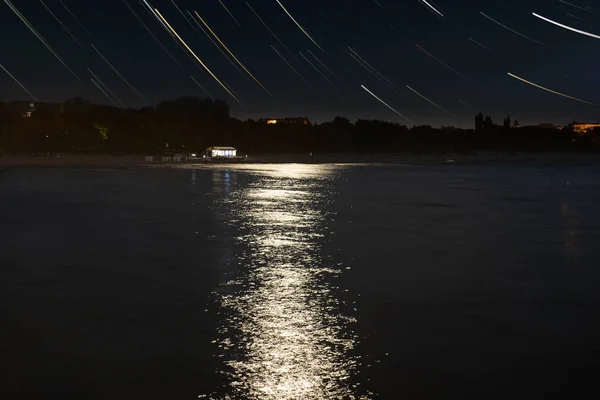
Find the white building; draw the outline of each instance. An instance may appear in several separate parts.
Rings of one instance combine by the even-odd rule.
[[[205,154],[207,157],[220,158],[236,158],[237,156],[237,151],[235,148],[231,147],[211,147],[206,150]]]

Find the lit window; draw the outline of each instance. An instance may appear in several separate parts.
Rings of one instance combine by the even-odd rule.
[[[275,119],[269,119],[271,120],[267,120],[267,124],[277,124],[278,121]]]

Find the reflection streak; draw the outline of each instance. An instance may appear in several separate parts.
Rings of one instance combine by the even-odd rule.
[[[358,394],[354,379],[358,365],[358,358],[351,355],[357,340],[351,328],[354,319],[344,313],[337,288],[332,282],[340,272],[340,268],[326,264],[322,258],[320,246],[327,229],[324,224],[327,219],[326,205],[330,198],[330,178],[335,172],[333,168],[314,165],[297,166],[283,165],[248,171],[252,182],[244,188],[232,193],[227,202],[233,202],[232,219],[242,226],[237,241],[245,250],[239,257],[237,273],[220,287],[216,305],[227,317],[222,321],[217,342],[226,367],[224,373],[229,381],[225,398],[248,399],[285,399],[368,398]]]

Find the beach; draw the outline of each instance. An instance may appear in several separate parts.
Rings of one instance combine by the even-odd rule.
[[[270,163],[335,164],[378,163],[460,163],[503,162],[596,162],[600,161],[600,154],[554,153],[488,153],[480,152],[468,154],[445,153],[441,154],[414,154],[408,153],[374,154],[268,154],[252,155],[242,161],[234,161],[233,164],[248,163]],[[163,162],[160,156],[155,156],[153,162],[146,161],[144,155],[97,155],[75,154],[56,154],[48,156],[28,156],[6,155],[0,156],[0,168],[36,167],[40,168],[55,167],[112,168],[122,168],[160,166],[170,166],[186,164],[191,162],[176,163],[172,162]],[[228,163],[225,161],[214,162],[220,165]]]

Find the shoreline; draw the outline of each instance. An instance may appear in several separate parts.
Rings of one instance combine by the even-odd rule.
[[[88,168],[103,168],[116,169],[140,167],[172,167],[196,165],[201,166],[209,166],[251,164],[283,164],[287,163],[302,164],[408,164],[435,163],[485,163],[496,162],[500,163],[523,162],[600,162],[600,154],[580,153],[510,153],[488,153],[460,154],[325,154],[318,155],[280,154],[250,156],[245,160],[233,162],[201,162],[197,163],[185,162],[180,163],[166,162],[146,162],[143,156],[134,155],[122,156],[66,154],[47,156],[20,156],[8,155],[0,156],[0,169],[7,168],[48,168],[55,167]]]

